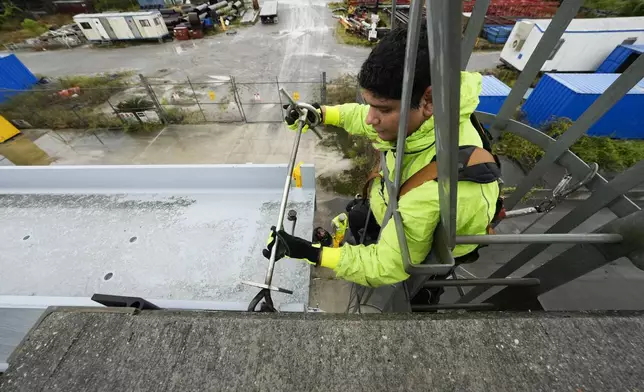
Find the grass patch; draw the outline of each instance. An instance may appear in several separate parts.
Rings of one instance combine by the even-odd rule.
[[[0,111],[4,117],[10,120],[25,120],[37,128],[67,129],[72,128],[92,129],[121,127],[123,123],[111,113],[107,113],[96,110],[99,105],[105,104],[112,95],[125,90],[129,86],[128,79],[132,73],[122,72],[111,74],[103,74],[92,76],[73,76],[62,78],[44,86],[37,86],[31,90],[20,93],[12,97],[0,105]],[[73,88],[79,88],[79,90],[68,90]]]
[[[342,128],[327,126],[324,139],[322,145],[339,150],[345,158],[352,160],[352,168],[331,176],[322,176],[318,180],[322,187],[338,194],[352,196],[363,192],[363,187],[368,176],[378,161],[378,153],[373,148],[370,141],[364,137],[359,137],[350,135]]]
[[[485,39],[483,38],[478,37],[475,43],[474,50],[475,51],[501,51],[505,45],[506,44],[495,44],[491,43]]]
[[[348,3],[345,1],[340,1],[338,2],[329,2],[327,5],[327,7],[332,9],[342,7],[348,8]]]
[[[356,75],[349,74],[345,74],[330,81],[327,85],[327,100],[324,104],[335,105],[351,102],[355,102],[358,89],[358,84]]]
[[[580,13],[580,16],[585,17],[591,17],[624,16],[644,16],[644,1],[640,0],[585,0]]]
[[[57,27],[74,22],[71,15],[56,14],[45,16],[36,20],[28,18],[21,19],[17,15],[13,17],[0,17],[0,44],[18,43],[30,38],[35,38],[48,31],[51,28]]]
[[[492,75],[507,85],[512,88],[517,80],[520,73],[518,71],[506,68],[494,68],[492,69],[487,69],[480,72],[484,75]],[[536,81],[533,83],[536,84]]]
[[[583,136],[569,149],[587,163],[596,162],[602,170],[613,172],[621,172],[644,158],[644,141],[634,140],[619,140],[603,137]],[[519,136],[509,133],[505,133],[494,147],[495,153],[508,157],[516,161],[526,170],[530,170],[543,155],[544,150]],[[559,119],[549,124],[545,129],[547,134],[556,139],[570,127],[572,121],[565,119]]]
[[[339,22],[336,27],[335,33],[336,39],[339,43],[350,45],[368,47],[372,47],[376,45],[376,42],[369,41],[367,38],[363,37],[353,34],[347,31]]]

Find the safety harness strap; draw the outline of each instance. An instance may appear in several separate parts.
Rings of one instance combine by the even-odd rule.
[[[459,149],[459,158],[458,181],[470,181],[478,183],[490,183],[495,181],[499,178],[501,173],[492,154],[484,149],[474,146],[461,146]],[[417,172],[402,184],[399,194],[399,199],[410,191],[427,182],[433,181],[438,178],[438,170],[436,161],[432,159],[432,162]]]

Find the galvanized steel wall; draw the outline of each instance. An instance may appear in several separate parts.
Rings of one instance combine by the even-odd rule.
[[[492,75],[484,75],[482,82],[482,91],[479,97],[479,104],[475,110],[485,112],[489,113],[497,114],[511,90],[507,85]]]
[[[14,54],[13,54],[0,58],[0,104],[9,98],[9,97],[18,93],[16,90],[27,90],[37,83],[38,79]]]

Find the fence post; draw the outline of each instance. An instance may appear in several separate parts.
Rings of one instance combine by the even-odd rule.
[[[164,124],[168,124],[165,113],[158,100],[153,90],[149,84],[146,78],[141,74],[139,74],[139,77],[143,86],[146,90],[158,113],[161,121]]]
[[[321,77],[322,75],[321,95],[320,100],[321,100],[320,104],[326,104],[327,94],[327,78],[326,71],[323,71]]]
[[[241,102],[241,98],[238,96],[238,92],[234,77],[231,74],[230,78],[231,82],[231,85],[233,89],[234,98],[239,110],[242,121],[247,122],[247,120],[245,114],[243,110],[243,106]]]
[[[186,75],[186,78],[193,92],[193,96],[201,112],[204,119],[204,122],[208,122],[205,115],[201,105],[200,104],[193,86],[190,79],[189,80],[189,76]]]

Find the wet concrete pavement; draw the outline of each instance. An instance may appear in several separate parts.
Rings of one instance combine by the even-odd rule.
[[[148,44],[116,49],[102,48],[82,48],[44,52],[21,52],[16,54],[34,73],[55,77],[78,74],[87,74],[125,70],[134,70],[147,76],[153,76],[163,70],[167,70],[169,79],[184,80],[187,74],[194,82],[208,82],[214,77],[233,75],[240,81],[273,80],[276,76],[285,81],[318,80],[321,72],[326,71],[330,78],[346,73],[356,73],[371,49],[339,44],[334,36],[337,20],[332,17],[325,0],[284,0],[279,2],[279,23],[272,25],[257,24],[249,27],[237,28],[234,35],[221,34],[203,39],[184,42],[178,41],[161,44]],[[482,52],[473,54],[468,69],[477,70],[495,67],[499,62],[499,52]]]

